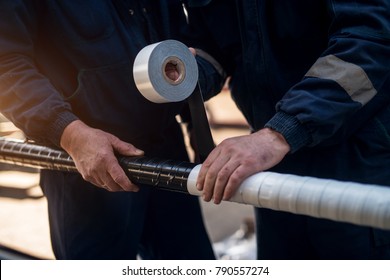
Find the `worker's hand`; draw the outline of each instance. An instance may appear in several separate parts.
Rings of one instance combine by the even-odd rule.
[[[203,164],[200,170],[197,181],[197,189],[204,192],[202,196],[205,201],[213,200],[215,204],[219,204],[223,200],[229,200],[234,194],[243,181],[251,175],[268,169],[279,163],[289,151],[290,147],[282,135],[268,128],[263,129],[250,135],[229,138],[220,143],[210,154]]]
[[[62,147],[73,159],[79,172],[80,172],[84,179],[99,187],[105,188],[109,191],[138,191],[139,188],[131,182],[120,165],[114,153],[120,154],[126,156],[137,156],[144,155],[142,151],[112,135],[101,130],[92,128],[78,120],[69,124],[65,129],[61,137],[60,143]]]

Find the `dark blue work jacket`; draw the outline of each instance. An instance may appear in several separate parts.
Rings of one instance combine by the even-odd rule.
[[[268,126],[282,133],[290,145],[292,153],[288,154],[272,171],[284,173],[390,186],[390,0],[188,0],[189,20],[193,33],[198,35],[198,41],[193,45],[204,49],[218,60],[231,78],[230,85],[233,97],[254,131]],[[325,254],[330,249],[351,245],[356,249],[353,258],[388,258],[389,232],[380,230],[366,231],[362,228],[360,233],[355,235],[353,228],[330,224],[325,221],[304,222],[301,227],[296,224],[296,217],[286,216],[261,208],[256,209],[259,256],[289,258],[296,242],[293,236],[298,232]],[[348,238],[328,238],[327,234],[315,237],[316,232],[332,232]],[[363,251],[373,245],[370,254]],[[384,254],[375,255],[381,249]],[[302,256],[307,257],[301,248]]]
[[[132,71],[135,56],[146,45],[166,39],[180,39],[180,29],[186,22],[180,1],[170,1],[74,0],[61,1],[49,0],[14,0],[0,2],[0,110],[31,138],[42,143],[58,145],[61,133],[66,125],[73,120],[79,118],[89,125],[109,132],[147,151],[169,145],[175,148],[175,140],[181,136],[174,116],[180,111],[181,104],[155,104],[145,99],[135,87]]]
[[[287,0],[188,0],[190,23],[195,32],[199,32],[198,47],[204,48],[221,62],[229,75],[233,75],[230,85],[234,99],[254,130],[258,130],[266,125],[282,133],[290,144],[293,152],[303,147],[335,144],[342,138],[348,137],[364,126],[366,122],[383,110],[390,99],[390,0],[361,0],[357,1],[325,0],[314,1],[310,0],[291,1]],[[383,115],[383,122],[390,123],[390,113]]]

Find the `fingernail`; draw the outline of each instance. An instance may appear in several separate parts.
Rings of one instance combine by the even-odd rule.
[[[136,154],[141,155],[145,152],[139,149],[136,149],[135,152]]]
[[[196,184],[196,186],[197,190],[201,191],[202,189],[200,184]]]

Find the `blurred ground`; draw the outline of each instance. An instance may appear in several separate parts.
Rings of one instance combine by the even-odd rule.
[[[36,257],[46,259],[53,259],[54,257],[51,249],[48,225],[47,205],[45,197],[43,197],[39,187],[39,174],[37,170],[25,168],[17,168],[0,163],[0,244]],[[235,203],[225,202],[217,206],[212,203],[202,203],[205,220],[211,239],[215,242],[221,241],[235,233],[246,219],[253,220],[253,212],[252,207]],[[244,119],[232,101],[228,91],[225,91],[206,103],[207,110],[214,140],[217,143],[228,137],[245,134],[249,132]],[[0,115],[0,136],[4,136],[17,138],[22,136],[19,131],[9,134],[17,129],[7,121]]]

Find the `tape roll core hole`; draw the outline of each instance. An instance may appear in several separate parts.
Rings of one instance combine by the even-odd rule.
[[[168,57],[164,62],[162,67],[164,79],[169,83],[173,85],[177,85],[181,83],[185,78],[185,72],[186,72],[184,63],[178,58],[176,57]]]

